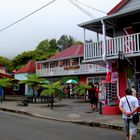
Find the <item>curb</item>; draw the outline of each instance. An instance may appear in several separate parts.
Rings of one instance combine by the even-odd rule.
[[[12,109],[4,108],[0,108],[0,110],[6,112],[10,112],[20,114],[31,116],[34,116],[30,113],[26,112]]]
[[[110,124],[108,124],[97,122],[88,122],[82,121],[84,122],[73,122],[79,124],[86,125],[94,127],[98,127],[111,129],[122,130],[125,128],[122,126]]]
[[[91,122],[81,121],[67,120],[61,119],[50,117],[45,117],[38,114],[34,114],[22,111],[12,109],[4,108],[0,108],[1,111],[10,112],[20,114],[31,116],[43,119],[47,119],[56,121],[65,122],[69,122],[77,124],[90,126],[93,127],[98,127],[111,129],[120,130],[122,130],[120,131],[124,130],[124,127],[122,126],[111,124],[102,123],[98,122]],[[138,132],[140,132],[140,128],[138,128]]]
[[[76,123],[77,124],[90,126],[95,127],[108,128],[112,129],[123,130],[123,127],[121,126],[119,126],[111,124],[105,124],[97,122],[91,122],[81,121],[67,120],[61,119],[50,117],[45,117],[38,114],[33,114],[26,112],[12,109],[4,108],[0,108],[1,111],[10,112],[20,114],[31,116],[43,119],[47,119],[56,121],[67,122]]]

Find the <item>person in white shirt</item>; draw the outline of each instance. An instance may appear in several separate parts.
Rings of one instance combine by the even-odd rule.
[[[136,97],[132,96],[132,90],[129,88],[128,88],[125,90],[126,96],[122,97],[120,100],[119,107],[121,111],[123,114],[124,123],[124,127],[126,135],[127,140],[132,140],[134,135],[136,135],[137,131],[137,124],[134,124],[132,120],[132,114],[136,113],[139,106],[138,99]],[[128,103],[129,101],[130,106],[130,108],[128,104]],[[130,109],[131,106],[131,111]],[[128,99],[128,102],[127,101]]]

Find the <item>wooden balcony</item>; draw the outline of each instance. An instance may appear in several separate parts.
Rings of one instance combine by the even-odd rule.
[[[42,77],[59,76],[72,75],[77,75],[92,74],[104,73],[106,72],[105,68],[98,65],[92,64],[82,64],[78,66],[72,66],[62,67],[48,68],[44,69],[40,69],[36,70],[36,74],[40,75]]]
[[[125,36],[116,37],[111,39],[107,39],[105,42],[105,49],[106,59],[118,59],[119,55],[119,51],[120,52],[126,57],[129,57],[140,56],[140,33],[136,33],[138,34],[134,34]],[[85,43],[84,54],[84,61],[87,62],[93,61],[94,62],[103,60],[102,56],[103,54],[103,42],[101,41],[99,42],[97,42]]]

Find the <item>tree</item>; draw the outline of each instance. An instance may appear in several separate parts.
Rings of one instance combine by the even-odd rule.
[[[57,49],[62,50],[73,45],[74,43],[75,45],[75,41],[73,37],[65,35],[62,35],[58,41],[57,42],[57,43],[59,47],[59,48]]]
[[[50,42],[47,38],[46,40],[41,41],[38,45],[35,50],[31,51],[26,51],[16,56],[12,61],[13,69],[18,69],[22,67],[24,65],[29,61],[31,60],[35,60],[35,61],[47,59],[49,57],[55,54],[57,50],[56,51],[57,45],[57,41],[54,39],[50,40]]]
[[[52,39],[49,41],[50,47],[52,50],[57,50],[58,49],[57,46],[57,40],[56,39]]]
[[[2,89],[6,87],[10,88],[12,85],[12,79],[7,78],[4,78],[0,79],[0,88],[2,88]],[[3,93],[0,97],[0,101],[2,102],[3,98]]]
[[[91,86],[86,84],[80,83],[82,84],[77,85],[74,89],[74,93],[76,94],[83,95],[85,96],[85,100],[86,102],[86,94],[87,90],[91,88]]]
[[[84,43],[80,41],[76,41],[75,44],[78,44],[83,45]]]
[[[13,69],[19,69],[20,68],[28,62],[28,61],[33,60],[34,52],[35,51],[26,51],[28,52],[24,52],[16,56],[12,61]]]
[[[72,36],[62,35],[58,41],[55,39],[54,38],[50,40],[48,39],[46,39],[40,42],[37,46],[35,50],[29,51],[25,51],[18,55],[12,60],[11,61],[6,58],[0,57],[0,62],[4,62],[1,64],[6,64],[8,71],[12,71],[13,69],[17,69],[16,70],[20,68],[24,65],[29,61],[32,60],[36,61],[45,60],[57,53],[57,52],[66,48],[72,45],[77,44],[81,44],[83,43],[79,41],[75,41]]]
[[[46,82],[46,79],[38,77],[40,76],[33,74],[31,75],[27,75],[27,80],[23,80],[19,81],[19,84],[26,84],[32,87],[33,91],[33,97],[35,95],[35,91],[36,93],[37,91],[41,86],[42,84]]]
[[[13,68],[12,67],[12,61],[9,59],[5,57],[1,56],[0,57],[0,64],[4,65],[5,66],[7,71],[10,72],[11,72]]]
[[[62,99],[63,95],[63,91],[61,90],[63,90],[61,85],[59,80],[58,82],[57,80],[57,82],[50,84],[42,85],[42,86],[44,89],[41,93],[42,96],[48,95],[49,96],[56,96],[60,98],[58,99]]]
[[[57,52],[57,43],[56,39],[52,39],[50,40],[46,39],[46,40],[41,41],[38,46],[37,46],[35,51],[34,52],[34,60],[38,60],[36,61],[41,60],[47,59],[47,58],[52,56],[53,55]]]
[[[45,52],[47,52],[48,51],[50,47],[49,40],[47,39],[42,41],[41,41],[37,47],[36,46],[36,50],[41,50]]]
[[[52,84],[48,84],[44,85],[41,86],[45,89],[41,92],[41,96],[46,96],[47,94],[50,98],[49,106],[50,106],[52,110],[53,106],[53,99],[54,97],[58,97],[60,101],[63,97],[63,86],[61,86],[60,81],[58,81]]]
[[[4,88],[5,87],[11,87],[12,85],[12,79],[7,78],[3,78],[1,79],[0,80],[0,87]]]

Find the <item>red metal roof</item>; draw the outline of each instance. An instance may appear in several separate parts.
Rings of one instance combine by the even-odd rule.
[[[128,2],[130,0],[121,0],[119,3],[108,12],[107,15],[110,15],[116,12]]]
[[[36,72],[35,61],[29,61],[28,63],[19,69],[20,70],[15,71],[15,74],[24,73],[35,73]]]
[[[5,65],[4,64],[0,64],[0,67],[5,67]]]
[[[13,77],[13,76],[2,73],[0,73],[0,78],[8,78],[12,79]]]
[[[83,45],[74,45],[72,46],[67,48],[53,56],[48,59],[48,60],[52,60],[63,59],[70,58],[74,57],[83,56],[84,52],[84,50]]]

